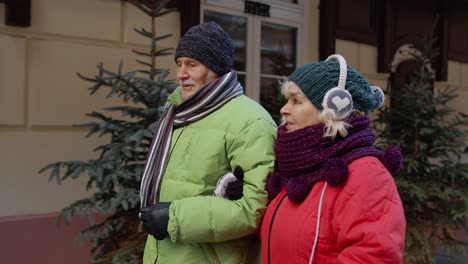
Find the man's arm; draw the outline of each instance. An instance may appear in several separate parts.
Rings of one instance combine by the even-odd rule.
[[[276,130],[274,123],[259,119],[245,127],[227,151],[231,169],[239,166],[244,170],[243,189],[243,195],[240,199],[233,201],[214,196],[196,196],[173,201],[169,209],[169,217],[168,232],[172,242],[213,242],[229,240],[245,236],[254,233],[257,229],[266,208],[267,196],[265,189],[266,178],[272,172],[274,165],[273,147]]]

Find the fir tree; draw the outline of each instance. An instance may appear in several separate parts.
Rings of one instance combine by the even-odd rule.
[[[158,42],[172,35],[157,36],[155,30],[155,19],[174,10],[165,8],[170,0],[127,0],[150,18],[150,29],[134,29],[139,34],[149,40],[149,51],[132,51],[143,59],[135,60],[141,65],[141,69],[123,72],[123,63],[119,63],[116,72],[106,68],[102,63],[98,65],[98,74],[94,77],[87,77],[77,73],[80,78],[93,83],[89,89],[91,95],[102,89],[108,90],[108,97],[117,96],[123,100],[124,105],[103,109],[108,113],[115,113],[111,116],[121,116],[120,119],[98,112],[87,113],[95,121],[75,126],[89,128],[87,136],[96,135],[109,137],[111,141],[94,149],[100,156],[94,160],[82,161],[61,161],[50,164],[41,169],[40,173],[50,171],[49,181],[60,182],[87,176],[86,190],[97,189],[91,196],[76,201],[61,210],[57,220],[69,223],[74,215],[88,216],[91,224],[80,232],[80,238],[90,240],[93,244],[92,252],[95,263],[140,263],[147,234],[139,230],[138,212],[140,207],[139,186],[148,148],[154,132],[154,125],[161,115],[167,96],[176,86],[174,80],[168,79],[169,69],[156,69],[156,57],[172,55],[172,48],[159,48]],[[93,219],[96,213],[103,215],[105,220],[98,223]]]
[[[383,148],[391,143],[401,147],[404,157],[403,167],[395,177],[399,192],[404,206],[407,223],[404,263],[432,263],[434,255],[441,249],[457,254],[466,255],[466,244],[456,238],[455,233],[461,230],[467,231],[468,197],[468,172],[466,135],[468,119],[465,114],[454,111],[448,104],[457,96],[455,89],[449,87],[434,89],[434,76],[429,67],[439,53],[433,49],[434,41],[427,41],[415,46],[420,52],[412,54],[413,60],[417,63],[417,67],[410,75],[403,87],[389,87],[388,92],[391,98],[391,103],[389,107],[383,107],[378,113],[374,123],[380,141],[378,145]]]

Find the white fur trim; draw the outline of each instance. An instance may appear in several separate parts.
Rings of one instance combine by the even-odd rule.
[[[229,183],[236,181],[238,181],[238,180],[234,175],[233,173],[229,172],[228,172],[219,179],[217,183],[216,187],[213,194],[218,197],[220,197],[228,199],[226,196],[226,190]]]

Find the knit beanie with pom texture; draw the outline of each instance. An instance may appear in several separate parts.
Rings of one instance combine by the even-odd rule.
[[[234,46],[232,40],[226,32],[215,22],[209,22],[191,27],[187,32],[180,40],[176,49],[175,56],[175,60],[180,57],[188,57],[197,60],[215,72],[219,76],[223,75],[229,72],[233,69],[233,58]]]
[[[330,60],[330,61],[313,62],[302,66],[295,70],[287,79],[297,84],[312,103],[318,110],[323,110],[322,103],[326,93],[331,89],[338,86],[340,74],[340,66],[338,62]],[[378,108],[382,105],[384,96],[382,90],[377,87],[370,86],[365,78],[361,74],[351,67],[347,66],[347,75],[345,89],[351,94],[354,108],[366,114],[373,110]]]

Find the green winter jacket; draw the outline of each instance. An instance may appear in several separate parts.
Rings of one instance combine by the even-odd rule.
[[[168,238],[158,241],[149,235],[146,244],[144,255],[144,264],[154,263],[187,264],[230,263],[234,264],[247,263],[259,263],[260,247],[258,239],[253,235],[259,227],[267,205],[267,194],[265,190],[266,178],[273,171],[274,163],[273,145],[276,132],[276,125],[268,113],[256,102],[244,95],[231,100],[219,109],[201,120],[174,130],[169,160],[161,184],[158,200],[162,202],[168,201],[172,202],[169,209]],[[213,192],[219,178],[228,172],[232,172],[236,166],[241,166],[244,171],[244,179],[243,198],[233,201],[213,196]],[[177,88],[167,99],[175,105],[182,103],[181,91]]]

